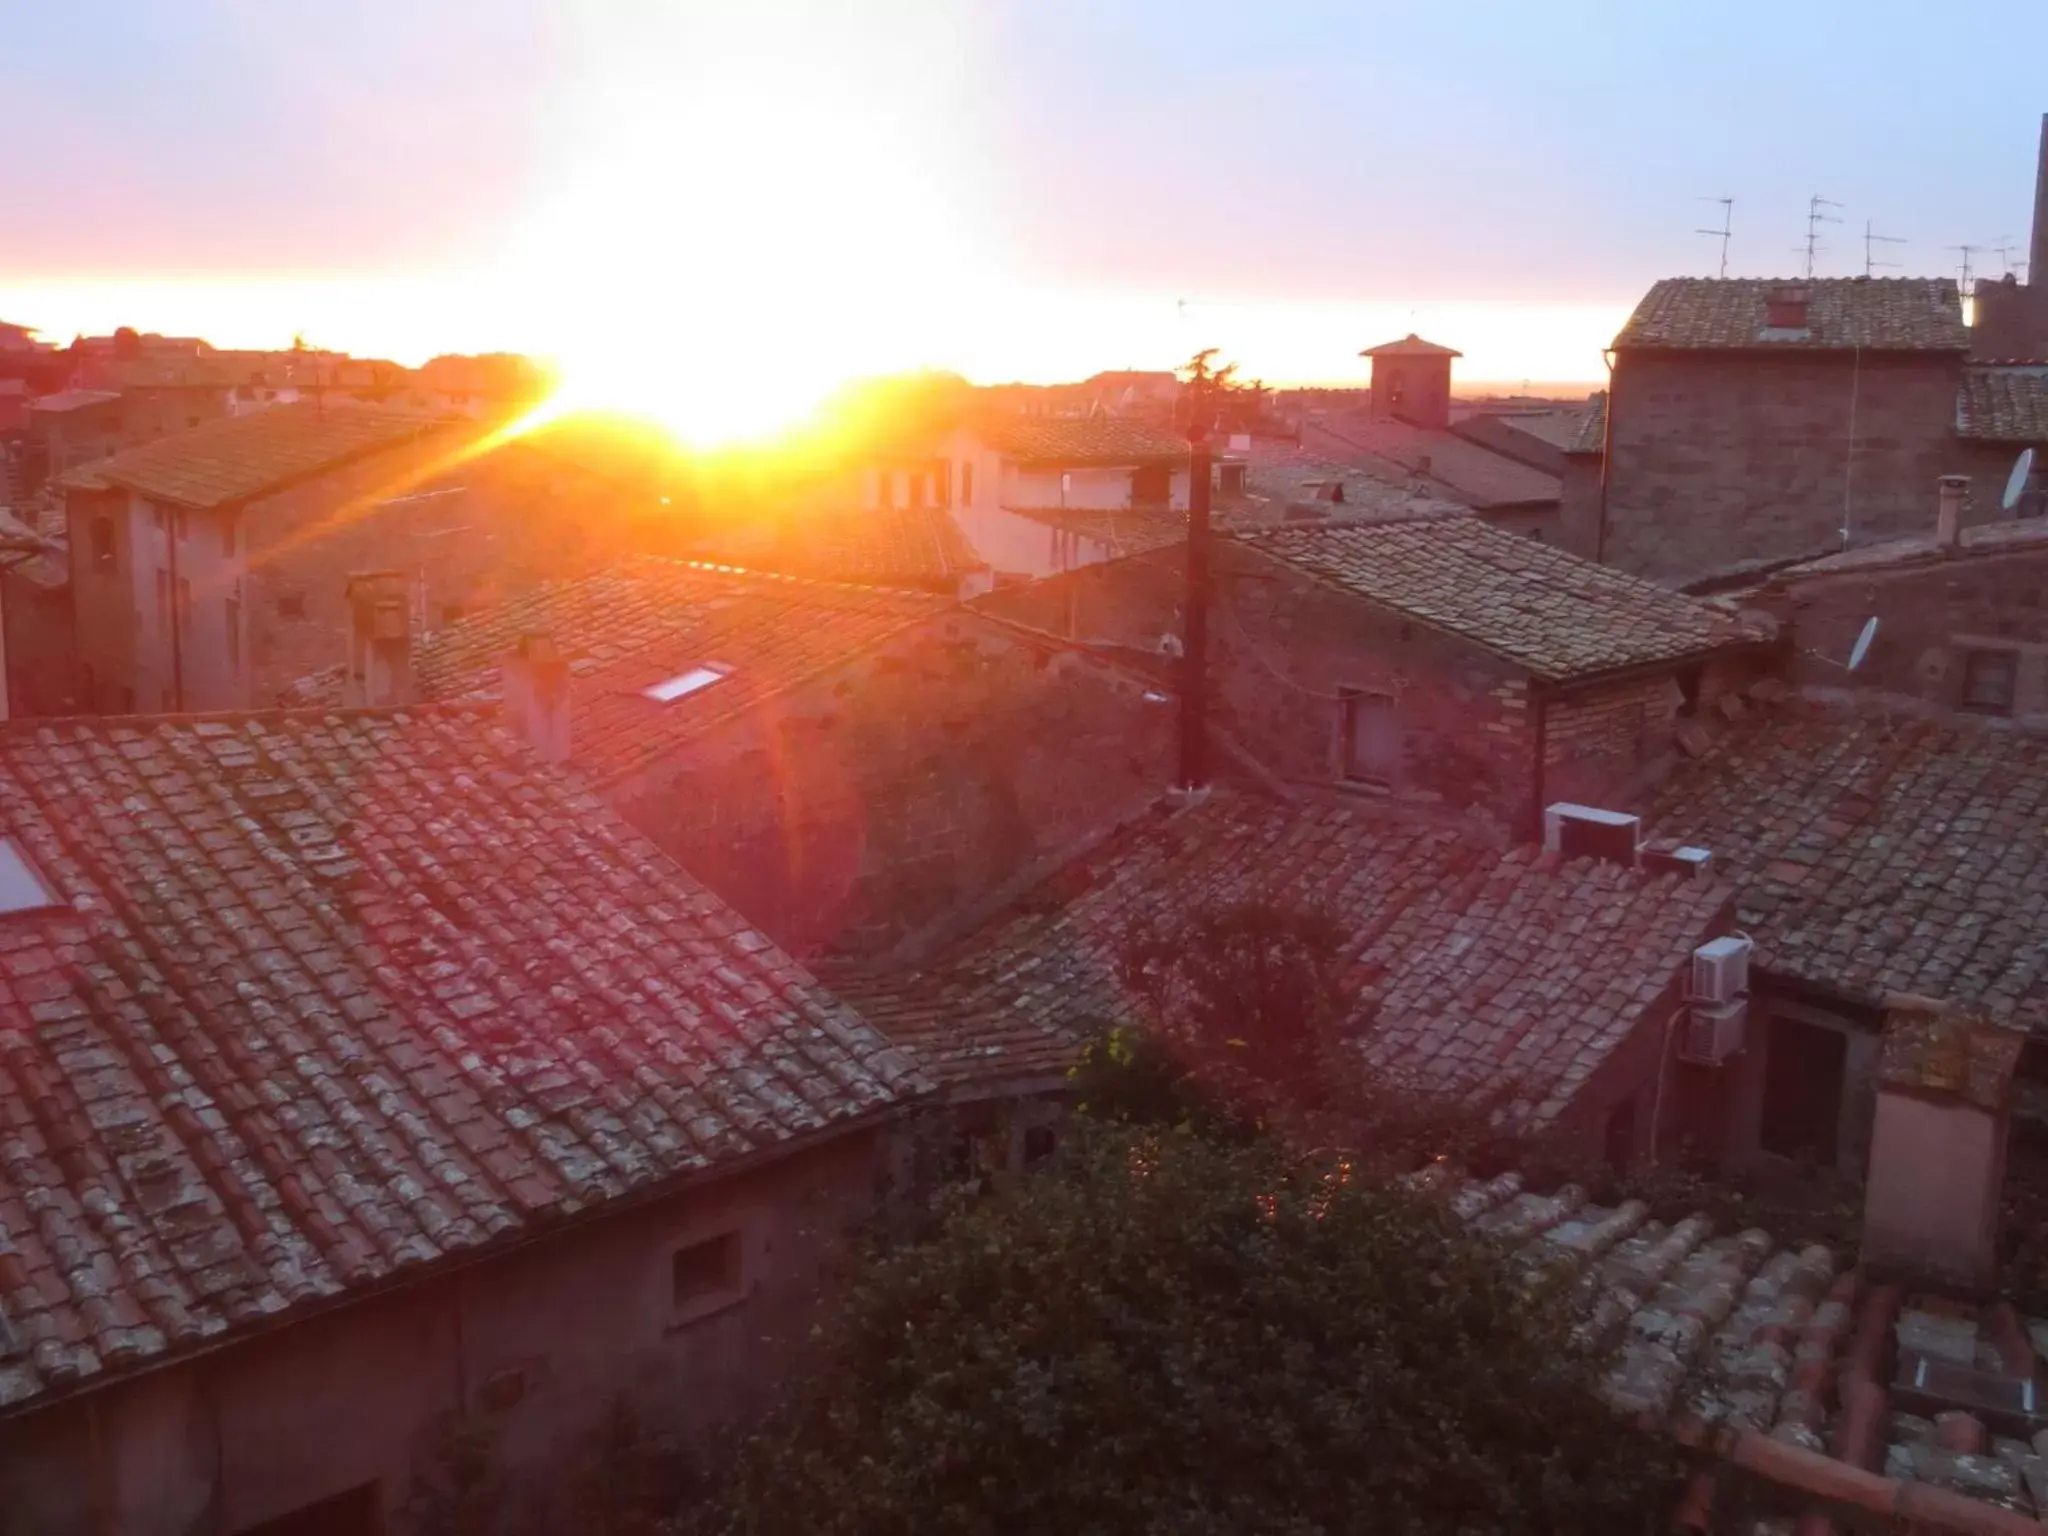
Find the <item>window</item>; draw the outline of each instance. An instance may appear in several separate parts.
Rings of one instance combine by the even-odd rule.
[[[1347,689],[1341,691],[1341,771],[1343,779],[1386,787],[1394,778],[1400,759],[1400,739],[1391,695]]]
[[[230,671],[239,672],[241,665],[240,611],[241,605],[237,599],[231,597],[224,600],[226,654]]]
[[[644,696],[659,703],[669,703],[711,686],[729,675],[731,668],[712,662],[653,685],[644,690]]]
[[[974,498],[974,466],[970,461],[961,465],[961,475],[960,503],[964,506],[971,506]]]
[[[201,421],[201,417],[197,415],[190,415],[187,419],[187,427],[197,427]]]
[[[1810,1158],[1823,1167],[1836,1162],[1847,1042],[1843,1032],[1779,1016],[1770,1018],[1759,1142],[1763,1150],[1780,1156]]]
[[[1978,712],[2003,715],[2012,713],[2016,689],[2018,654],[2012,650],[1967,650],[1964,655],[1963,690],[1962,707]]]
[[[29,862],[17,843],[12,838],[0,838],[0,915],[45,909],[60,905],[52,890]]]
[[[745,1291],[742,1270],[743,1253],[740,1232],[729,1231],[675,1250],[671,1262],[672,1299],[678,1321],[688,1321],[741,1299]]]
[[[1051,1157],[1057,1148],[1057,1136],[1054,1128],[1048,1125],[1034,1125],[1026,1128],[1023,1143],[1023,1158],[1026,1168],[1035,1167]]]
[[[111,518],[104,516],[92,518],[89,531],[89,538],[92,562],[96,569],[111,570],[115,568],[117,561],[114,527]]]
[[[277,613],[280,618],[303,619],[306,615],[305,599],[303,594],[294,592],[279,595],[276,603]]]

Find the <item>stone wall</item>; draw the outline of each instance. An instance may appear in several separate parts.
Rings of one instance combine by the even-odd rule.
[[[2015,717],[2048,717],[2048,525],[2038,540],[1989,554],[1960,549],[1944,556],[1932,551],[1890,567],[1807,577],[1787,573],[1758,590],[1753,603],[1789,622],[1793,632],[1792,676],[1800,684],[1866,689],[1915,699],[1925,706],[1950,710],[1962,707],[1963,654],[1975,642],[2001,642],[2018,652]],[[1868,618],[1879,618],[1879,630],[1864,664],[1852,675],[1843,666]]]
[[[448,1273],[0,1423],[0,1529],[43,1536],[186,1536],[193,1531],[239,1531],[368,1484],[375,1509],[396,1528],[415,1476],[430,1468],[437,1427],[453,1415],[491,1435],[495,1461],[512,1482],[512,1504],[543,1529],[545,1508],[529,1497],[584,1450],[586,1436],[618,1397],[634,1403],[650,1421],[688,1433],[757,1410],[806,1332],[844,1230],[873,1209],[887,1144],[873,1131],[856,1132],[750,1173],[730,1176]],[[730,1295],[678,1304],[672,1264],[678,1249],[729,1233],[740,1246],[739,1286]]]
[[[1604,459],[1598,454],[1573,454],[1566,456],[1560,478],[1561,494],[1557,543],[1572,553],[1589,560],[1597,558]]]
[[[1004,625],[960,614],[932,623],[765,704],[615,792],[624,814],[777,941],[800,955],[871,955],[944,918],[1044,858],[1150,804],[1171,784],[1174,711],[1166,695],[1069,647],[1038,643]]]
[[[1862,543],[1919,531],[1931,522],[1935,482],[1961,460],[1953,429],[1961,358],[1946,356],[1847,355],[1774,356],[1624,352],[1617,357],[1611,395],[1604,536],[1597,540],[1602,562],[1677,585],[1736,567],[1824,553],[1840,547],[1846,499],[1853,542]]]

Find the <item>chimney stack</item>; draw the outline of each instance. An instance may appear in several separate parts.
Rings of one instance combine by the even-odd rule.
[[[350,646],[343,698],[348,705],[379,707],[403,706],[412,702],[411,606],[407,580],[401,571],[354,572],[347,579],[345,591],[350,614]]]
[[[2042,124],[2028,274],[2029,287],[2048,288],[2048,114],[2044,114]]]
[[[506,725],[548,762],[565,762],[570,754],[570,670],[553,640],[546,634],[523,635],[514,651],[506,655],[502,670],[502,690]]]
[[[1924,998],[1898,994],[1887,998],[1865,1202],[1862,1258],[1875,1269],[1918,1280],[1984,1290],[1993,1282],[2012,1081],[2025,1036]]]
[[[1964,500],[1970,483],[1969,477],[1961,475],[1940,476],[1936,539],[1937,545],[1943,549],[1956,547],[1960,539]]]

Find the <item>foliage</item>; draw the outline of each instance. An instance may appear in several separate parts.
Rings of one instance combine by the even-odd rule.
[[[494,1463],[494,1444],[489,1429],[451,1416],[442,1422],[424,1468],[416,1471],[407,1510],[414,1536],[491,1536],[500,1529],[507,1501],[503,1479]]]
[[[568,1518],[556,1529],[580,1536],[660,1536],[666,1515],[700,1493],[699,1472],[676,1438],[653,1432],[624,1399],[615,1400],[588,1443],[568,1485]]]
[[[1600,1362],[1574,1335],[1582,1301],[1562,1279],[1517,1266],[1437,1202],[1327,1160],[1293,1160],[1266,1138],[1224,1144],[1191,1133],[1096,1126],[1078,1132],[1054,1168],[960,1211],[931,1242],[877,1253],[855,1278],[822,1341],[817,1367],[735,1461],[732,1483],[684,1522],[698,1536],[795,1531],[866,1536],[1034,1531],[1117,1533],[1648,1531],[1676,1471],[1666,1442],[1619,1420],[1595,1394]]]

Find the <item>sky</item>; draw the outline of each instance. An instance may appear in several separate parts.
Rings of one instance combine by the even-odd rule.
[[[1863,271],[1866,220],[1901,274],[1955,274],[1958,244],[2026,246],[2039,124],[2048,100],[2048,7],[2033,0],[1679,3],[1675,0],[1260,0],[321,0],[0,0],[0,95],[16,128],[0,176],[0,315],[58,339],[123,324],[245,347],[311,342],[414,364],[440,351],[529,350],[553,356],[591,400],[650,404],[719,429],[770,416],[852,374],[937,365],[986,381],[1077,377],[1103,367],[1166,367],[1212,343],[1269,382],[1358,382],[1360,349],[1414,330],[1464,351],[1463,382],[1597,382],[1605,343],[1657,276],[1717,270],[1719,197],[1734,197],[1731,274],[1797,273],[1811,195],[1831,198],[1818,273]]]

